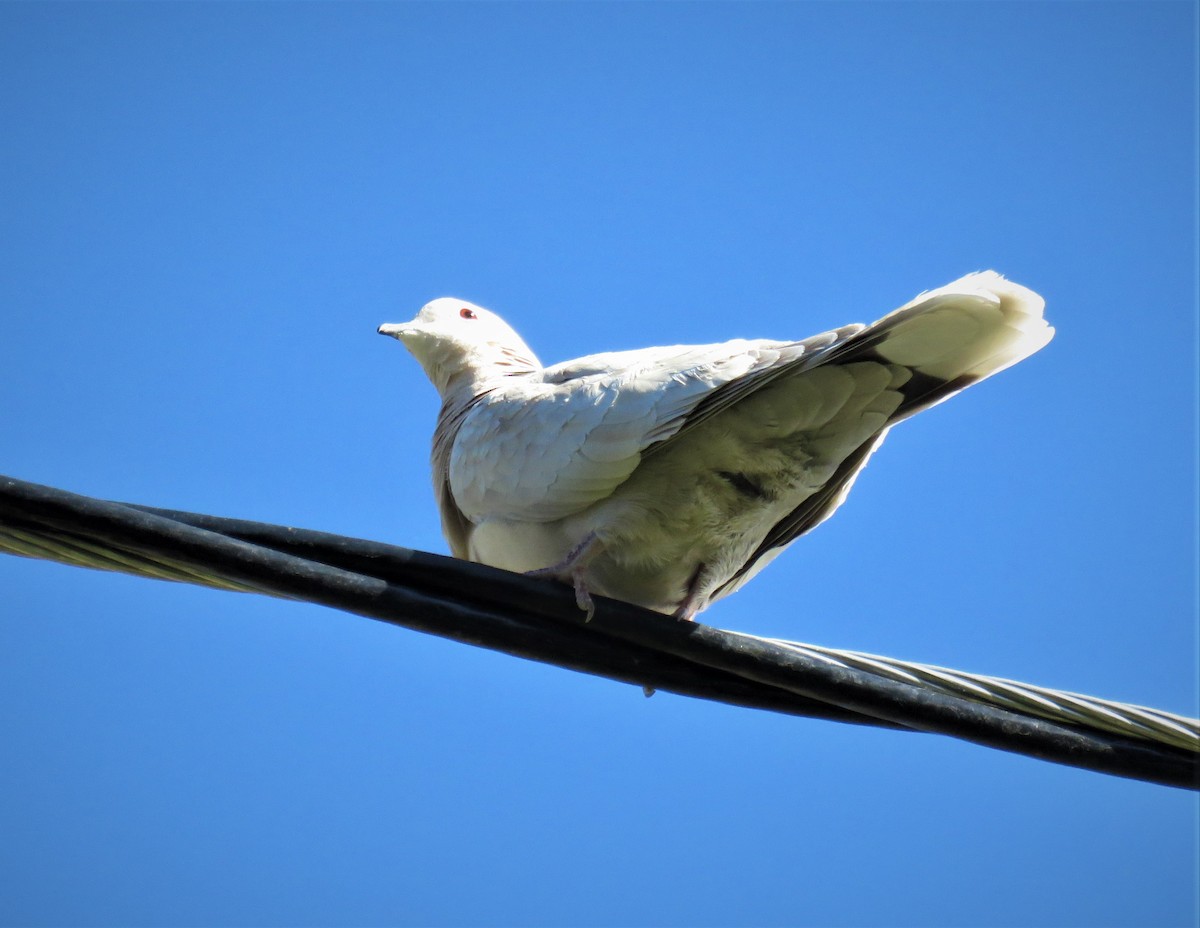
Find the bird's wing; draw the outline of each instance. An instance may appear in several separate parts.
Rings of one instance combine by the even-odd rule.
[[[591,356],[546,369],[541,380],[523,379],[504,384],[478,400],[460,420],[445,467],[454,502],[468,521],[500,519],[544,523],[570,516],[606,498],[633,473],[647,449],[671,439],[687,422],[697,406],[715,391],[749,374],[827,350],[837,342],[838,333],[827,333],[801,342],[733,341],[717,345],[669,347]]]

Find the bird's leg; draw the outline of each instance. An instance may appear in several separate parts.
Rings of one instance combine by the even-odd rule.
[[[540,578],[552,578],[571,585],[575,592],[577,606],[586,613],[586,621],[590,621],[594,615],[595,606],[586,584],[586,567],[591,558],[599,551],[601,546],[596,532],[592,531],[570,550],[563,560],[552,566],[525,572],[525,576]]]
[[[673,614],[673,617],[681,621],[694,621],[694,617],[701,609],[703,597],[701,593],[702,583],[707,573],[707,566],[702,562],[697,567],[689,581],[686,594]]]

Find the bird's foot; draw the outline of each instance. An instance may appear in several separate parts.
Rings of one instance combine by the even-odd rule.
[[[575,593],[576,605],[587,614],[584,622],[590,622],[595,612],[595,606],[587,586],[587,563],[598,549],[597,538],[593,531],[571,550],[563,560],[552,566],[525,572],[525,576],[537,578],[551,578],[572,586]]]
[[[693,622],[695,616],[699,611],[697,604],[693,603],[689,600],[679,606],[671,616],[680,621]]]

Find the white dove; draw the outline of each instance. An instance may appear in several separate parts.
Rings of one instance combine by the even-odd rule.
[[[379,332],[401,340],[422,366],[443,399],[432,451],[433,478],[445,536],[455,556],[513,571],[553,577],[573,585],[580,607],[592,615],[591,593],[605,595],[687,619],[741,587],[788,545],[832,514],[892,425],[1031,355],[1049,342],[1055,332],[1043,319],[1044,300],[989,270],[925,293],[872,325],[851,324],[801,341],[737,340],[711,345],[662,347],[594,355],[544,368],[521,338],[497,314],[459,299],[432,300],[409,323],[380,325]]]

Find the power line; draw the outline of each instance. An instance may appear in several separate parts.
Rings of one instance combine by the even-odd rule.
[[[1200,722],[1156,710],[919,664],[725,631],[698,623],[686,623],[627,604],[598,597],[595,618],[586,624],[569,588],[475,564],[376,542],[268,524],[110,502],[0,476],[0,551],[77,565],[313,602],[466,643],[654,689],[800,716],[949,735],[991,747],[1092,770],[1174,786],[1200,789]]]

